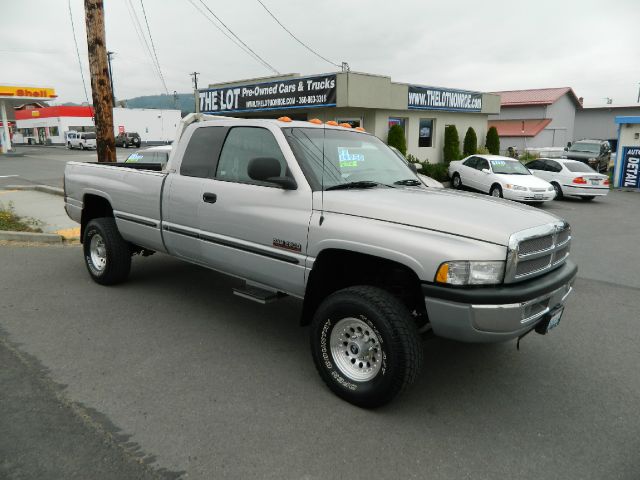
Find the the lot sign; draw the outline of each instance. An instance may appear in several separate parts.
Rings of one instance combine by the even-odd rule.
[[[623,147],[623,153],[622,174],[620,186],[626,188],[640,188],[640,147]]]

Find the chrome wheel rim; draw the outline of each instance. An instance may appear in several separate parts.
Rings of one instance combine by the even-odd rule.
[[[456,188],[460,186],[460,178],[457,176],[455,176],[453,180],[454,187],[456,187]]]
[[[368,324],[361,320],[350,317],[338,321],[331,332],[330,341],[330,347],[333,360],[338,370],[350,380],[364,382],[372,380],[378,373],[382,367],[383,351],[378,336]]]
[[[495,188],[497,189],[493,189],[491,195],[494,197],[498,197],[498,198],[500,197],[500,193],[499,189]]]
[[[93,265],[98,271],[102,271],[105,269],[107,261],[106,248],[104,241],[100,234],[96,233],[92,236],[90,243],[90,255],[91,261]]]

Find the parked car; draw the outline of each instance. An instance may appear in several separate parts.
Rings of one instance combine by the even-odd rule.
[[[70,131],[67,135],[67,148],[69,149],[78,148],[83,150],[88,149],[97,149],[96,138],[96,134],[93,132],[82,132]]]
[[[562,158],[577,160],[582,162],[590,166],[595,170],[599,172],[608,172],[611,155],[611,147],[608,141],[604,140],[595,140],[585,139],[573,143],[570,147],[566,148]]]
[[[495,197],[500,197],[523,202],[543,202],[553,200],[555,193],[553,186],[544,180],[535,176],[523,165],[517,160],[507,157],[492,155],[472,155],[460,161],[451,161],[449,168],[449,174],[452,179],[452,187],[460,190],[463,186],[489,194]]]
[[[138,133],[134,132],[123,132],[119,133],[115,140],[116,146],[120,146],[126,148],[130,146],[134,146],[139,149],[141,145],[141,138]]]
[[[528,162],[526,166],[535,176],[543,179],[551,183],[555,190],[557,200],[566,195],[571,196],[576,196],[588,201],[592,200],[597,196],[604,196],[608,194],[609,190],[609,180],[608,176],[598,173],[588,165],[575,160],[557,159],[546,159],[542,158]]]
[[[156,146],[137,151],[131,154],[125,159],[124,163],[155,164],[159,164],[164,168],[168,160],[172,147],[171,145],[164,145],[160,146]]]
[[[419,173],[423,166],[419,164],[411,164],[401,152],[395,147],[389,146],[394,153],[413,170],[414,166],[416,170],[415,173],[422,183],[428,187],[435,188],[444,188],[444,185],[440,182],[426,175]]]
[[[64,172],[65,208],[70,217],[81,224],[82,254],[90,277],[100,285],[123,283],[129,275],[132,255],[160,252],[243,279],[246,283],[233,289],[237,296],[263,304],[289,296],[301,299],[301,325],[309,325],[312,357],[323,381],[337,396],[362,407],[377,407],[390,401],[413,382],[421,368],[423,353],[420,331],[466,342],[500,342],[521,337],[532,330],[544,335],[558,324],[578,270],[569,258],[572,235],[568,223],[547,212],[485,198],[475,198],[421,185],[412,170],[373,135],[341,127],[299,121],[222,118],[192,113],[180,122],[175,148],[164,171],[154,171],[146,165],[67,162]],[[258,348],[241,339],[244,348]],[[242,362],[241,356],[229,360]]]

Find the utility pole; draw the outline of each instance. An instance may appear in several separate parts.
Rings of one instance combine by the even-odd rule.
[[[113,76],[111,60],[112,56],[116,52],[108,51],[107,51],[109,74],[110,85],[112,93],[112,106],[114,107],[116,106],[115,93],[113,85]]]
[[[115,142],[113,126],[113,109],[112,105],[113,95],[109,76],[108,59],[106,45],[103,0],[84,0],[88,52],[91,80],[93,105],[95,118],[97,151],[98,162],[116,162]]]
[[[199,111],[199,102],[198,85],[198,81],[197,76],[201,73],[193,71],[195,72],[193,72],[188,75],[192,76],[194,87],[195,112],[198,113]]]

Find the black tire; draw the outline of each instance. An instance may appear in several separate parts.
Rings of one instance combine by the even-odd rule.
[[[457,172],[453,174],[452,181],[452,188],[457,189],[459,190],[463,188],[463,186],[460,175]]]
[[[558,200],[562,199],[564,195],[563,194],[562,188],[560,186],[557,182],[551,182],[551,184],[553,187],[555,191],[556,195],[554,199],[554,200]]]
[[[322,379],[336,395],[355,405],[367,408],[374,408],[386,404],[412,384],[421,369],[423,353],[420,338],[413,319],[407,309],[401,301],[386,291],[373,286],[353,286],[333,293],[323,301],[315,313],[311,325],[311,350],[315,365]],[[359,329],[361,335],[360,340],[368,337],[370,342],[365,344],[375,346],[376,342],[368,335],[372,335],[379,342],[380,350],[369,348],[366,354],[372,356],[370,365],[366,360],[356,360],[362,369],[364,363],[372,366],[372,378],[362,381],[354,380],[345,374],[346,367],[338,365],[331,348],[331,338],[335,325],[352,321],[358,322],[364,325],[364,329]],[[351,344],[344,347],[346,356],[354,354],[353,369],[357,369],[354,356],[360,352]],[[351,336],[353,344],[359,337]],[[336,331],[338,340],[343,336]],[[340,340],[335,346],[342,348]]]
[[[67,142],[67,149],[72,149],[71,143],[69,142]]]
[[[594,200],[595,196],[581,196],[580,198],[584,201],[590,201]]]
[[[118,230],[114,219],[110,217],[92,219],[85,228],[83,239],[83,248],[86,266],[92,279],[98,283],[104,285],[113,285],[125,281],[129,275],[131,264],[131,252],[130,245],[123,239]],[[102,266],[95,262],[91,253],[92,249],[92,241],[97,235],[96,243],[102,240],[105,262]]]
[[[492,186],[489,193],[491,196],[496,197],[503,198],[503,193],[502,188],[500,185],[494,184],[496,185],[492,185]]]
[[[125,141],[123,141],[122,146],[123,148],[127,148],[127,142]]]
[[[80,144],[80,149],[84,151],[85,149],[85,148],[84,144]]]

